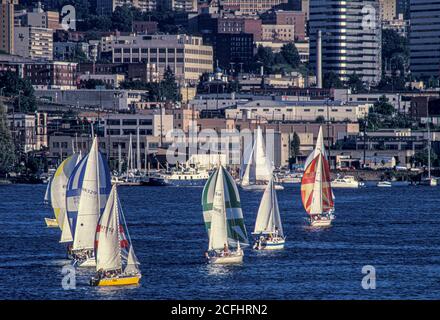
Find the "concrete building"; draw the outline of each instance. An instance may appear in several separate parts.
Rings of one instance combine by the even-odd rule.
[[[172,11],[181,12],[197,12],[198,8],[198,4],[197,0],[161,0],[163,1],[161,4],[164,8]]]
[[[324,121],[328,119],[331,121],[345,121],[356,122],[360,119],[363,119],[368,114],[371,104],[347,103],[343,103],[339,101],[302,101],[298,102],[290,101],[278,101],[262,100],[260,101],[254,101],[243,104],[239,104],[235,107],[225,109],[225,118],[230,119],[255,120],[264,119],[268,121],[315,121],[320,118]]]
[[[347,81],[350,75],[355,73],[360,76],[363,82],[369,84],[375,84],[379,82],[381,77],[381,26],[380,9],[377,1],[370,0],[366,1],[355,0],[351,1],[317,0],[310,2],[310,18],[309,22],[310,38],[310,62],[315,67],[317,63],[317,42],[318,32],[322,31],[322,66],[324,75],[331,72],[337,75],[343,81]]]
[[[54,48],[54,59],[64,61],[72,61],[71,59],[75,58],[78,52],[82,52],[87,59],[91,56],[91,52],[92,48],[87,42],[73,42],[67,41],[69,42],[54,42],[53,46]]]
[[[287,25],[271,24],[263,24],[261,27],[261,41],[271,41],[292,42],[295,40],[295,29],[294,25],[290,25],[286,24]]]
[[[121,74],[93,74],[87,73],[79,76],[79,80],[82,81],[95,80],[102,81],[108,88],[117,89],[120,87],[120,83],[124,81],[125,81],[125,75]]]
[[[15,27],[15,46],[14,53],[20,56],[38,60],[53,60],[53,33],[52,29],[43,28],[35,27]]]
[[[260,17],[248,16],[227,15],[223,15],[213,20],[217,22],[217,28],[215,33],[233,34],[248,33],[253,35],[254,42],[261,40],[262,27],[262,23]]]
[[[21,151],[26,153],[32,151],[36,151],[48,146],[47,127],[47,114],[43,113],[25,114],[23,113],[7,114],[7,124],[11,131],[12,137],[15,144],[19,147]]]
[[[15,0],[1,0],[0,9],[0,50],[1,50],[9,54],[14,54],[14,33],[15,35],[14,27],[14,6]]]
[[[41,3],[38,3],[37,7],[34,8],[32,12],[27,12],[25,16],[24,26],[29,26],[41,28],[46,28],[54,30],[61,29],[60,22],[59,24],[60,18],[59,13],[55,11],[44,11],[41,6]]]
[[[255,14],[264,12],[269,10],[276,6],[288,3],[288,0],[267,0],[263,1],[259,0],[220,0],[220,4],[222,5],[224,9],[229,9],[238,11],[243,14]]]
[[[381,12],[381,17],[383,22],[386,21],[391,21],[397,18],[397,0],[379,0]]]
[[[304,12],[300,11],[274,10],[262,15],[263,24],[282,25],[288,25],[294,27],[294,41],[304,41],[306,36],[306,17]]]
[[[116,37],[112,36],[112,40],[110,45],[113,55],[113,63],[137,63],[141,62],[156,66],[161,79],[166,69],[170,67],[178,81],[197,81],[203,73],[208,73],[213,71],[213,51],[211,46],[204,45],[201,37],[182,35],[132,35],[130,36],[120,36]]]
[[[130,5],[139,8],[141,11],[146,12],[155,11],[157,8],[157,0],[96,0],[96,11],[98,15],[111,15],[114,10],[118,7],[125,5]]]
[[[432,76],[439,77],[440,65],[440,15],[440,0],[410,0],[411,17],[410,36],[410,69],[413,76],[426,79]]]
[[[144,99],[145,91],[129,90],[109,90],[105,89],[101,90],[90,90],[86,89],[68,90],[53,89],[49,90],[35,90],[35,96],[43,101],[57,105],[57,109],[62,110],[62,106],[66,106],[66,110],[71,109],[81,110],[85,108],[96,109],[102,109],[112,111],[117,111],[121,110],[126,111],[135,109],[136,103],[141,101]]]

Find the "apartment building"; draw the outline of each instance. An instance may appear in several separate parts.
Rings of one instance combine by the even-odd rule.
[[[15,27],[15,48],[14,53],[19,56],[39,60],[53,60],[53,30],[51,29],[35,27]]]
[[[1,0],[0,9],[0,50],[1,50],[9,54],[13,54],[14,52],[14,6],[15,0]]]
[[[201,37],[182,35],[132,35],[128,36],[113,36],[110,45],[113,55],[113,63],[136,63],[143,62],[156,67],[160,78],[162,78],[165,71],[168,67],[172,70],[177,80],[181,81],[197,81],[203,73],[208,73],[213,71],[213,51],[211,46],[204,45]]]

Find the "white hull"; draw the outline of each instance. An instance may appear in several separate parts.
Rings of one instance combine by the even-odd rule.
[[[47,218],[43,218],[45,219],[46,226],[49,228],[53,228],[58,227],[58,224],[56,219]]]
[[[252,191],[264,191],[267,187],[267,185],[265,184],[255,184],[253,185],[244,185],[246,186],[241,185],[241,187],[243,190]],[[275,184],[275,190],[284,190],[284,187],[281,185]]]
[[[359,188],[359,183],[357,182],[331,182],[331,187],[334,188]]]
[[[392,186],[391,182],[378,182],[377,185],[377,187],[386,188],[392,187]]]
[[[267,240],[264,244],[257,246],[259,247],[254,247],[254,249],[259,250],[279,250],[284,249],[285,241],[284,239],[281,239],[277,240]]]
[[[310,226],[313,227],[319,227],[321,228],[326,227],[330,227],[333,219],[321,219],[323,218],[315,220],[310,220]]]
[[[235,252],[231,252],[229,255],[225,256],[221,256],[209,257],[208,261],[209,261],[210,264],[237,264],[242,263],[244,254],[242,250]]]
[[[345,176],[342,178],[339,177],[337,178],[331,182],[331,187],[334,188],[359,188],[362,184],[357,181],[353,176]]]
[[[420,185],[427,186],[437,186],[438,184],[437,179],[431,178],[432,179],[427,178],[429,179],[425,179],[420,182]]]
[[[96,259],[93,257],[89,258],[88,259],[78,263],[77,266],[80,267],[96,267]]]

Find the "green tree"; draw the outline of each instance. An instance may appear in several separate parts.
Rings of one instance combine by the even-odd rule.
[[[282,46],[280,53],[286,62],[288,64],[293,68],[298,68],[301,63],[300,57],[298,51],[296,47],[293,43],[289,43]]]
[[[327,89],[336,88],[342,88],[343,86],[342,82],[339,77],[338,75],[331,71],[326,73],[323,76],[323,87]]]
[[[264,47],[260,45],[257,50],[257,52],[254,58],[254,62],[258,65],[256,65],[257,68],[262,65],[264,68],[266,72],[270,71],[272,66],[274,63],[274,57],[275,59],[273,52],[271,48]]]
[[[174,102],[179,100],[180,96],[178,88],[174,74],[169,66],[168,66],[166,70],[165,69],[164,78],[160,84],[161,98],[165,100],[166,101],[172,101]]]
[[[317,123],[322,123],[320,124],[325,123],[325,117],[321,115],[317,117],[316,120]]]
[[[365,91],[364,83],[363,83],[361,78],[355,73],[351,74],[350,74],[347,81],[347,85],[351,90],[354,93],[358,93],[364,91]]]
[[[15,72],[8,71],[4,73],[0,74],[0,87],[3,88],[3,94],[8,97],[13,97],[14,110],[17,112],[34,112],[36,109],[36,99],[34,94],[34,90],[29,80],[20,78]]]
[[[0,105],[0,174],[3,175],[11,171],[13,167],[15,158],[14,145],[12,140],[11,133],[7,125],[6,110],[2,103]]]
[[[112,20],[112,28],[119,31],[126,32],[131,32],[132,30],[133,18],[133,12],[130,5],[124,5],[116,8],[112,15],[111,22]]]
[[[377,113],[384,116],[391,116],[395,113],[395,109],[394,106],[389,103],[387,98],[385,96],[381,96],[377,102],[375,102],[373,109],[375,113]]]
[[[300,152],[300,139],[297,133],[295,131],[290,142],[290,148],[289,161],[289,165],[295,164],[297,161],[297,157],[299,156]]]

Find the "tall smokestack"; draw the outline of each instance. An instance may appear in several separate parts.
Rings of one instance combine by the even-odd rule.
[[[317,46],[316,55],[317,55],[316,60],[317,83],[317,87],[320,88],[322,88],[323,84],[322,71],[322,33],[320,29],[318,32],[317,42]]]

